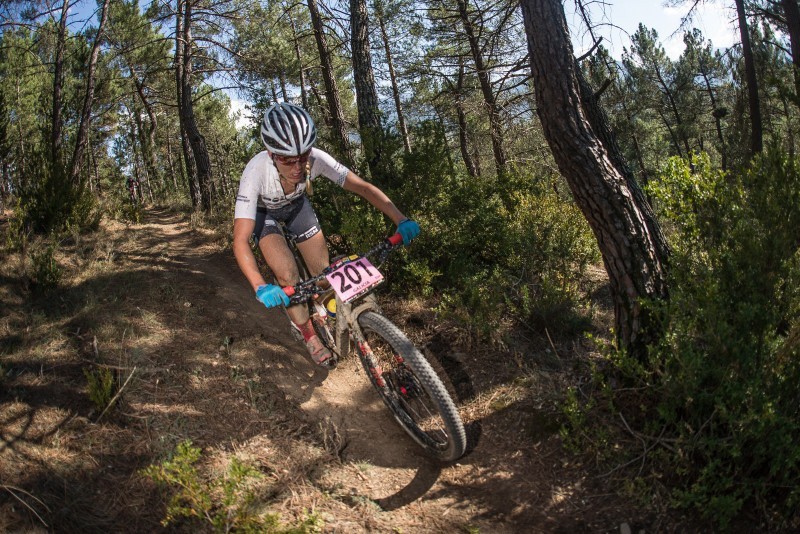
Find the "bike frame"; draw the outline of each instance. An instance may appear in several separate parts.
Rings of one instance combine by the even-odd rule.
[[[367,311],[374,311],[382,314],[382,310],[371,290],[363,295],[348,303],[342,302],[338,295],[334,294],[337,308],[335,320],[334,332],[337,355],[340,358],[346,357],[352,348],[350,343],[351,339],[361,347],[368,348],[364,335],[358,322],[358,316]],[[310,272],[300,252],[296,246],[296,236],[282,227],[283,235],[295,259],[302,278],[310,276]],[[382,243],[374,247],[369,251],[357,256],[364,257],[388,251],[402,243],[402,238],[399,234],[395,234]],[[312,284],[326,275],[341,260],[337,260],[324,270],[322,274],[302,280],[298,286]],[[282,289],[291,297],[295,291],[295,287],[290,286]],[[372,352],[368,350],[364,352]]]

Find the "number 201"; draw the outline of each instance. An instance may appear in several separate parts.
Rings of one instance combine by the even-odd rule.
[[[355,262],[355,266],[353,263],[346,264],[343,268],[332,273],[331,276],[339,279],[339,293],[344,293],[352,288],[354,284],[359,284],[362,280],[362,275],[356,265],[362,269],[370,278],[373,274],[361,260]]]

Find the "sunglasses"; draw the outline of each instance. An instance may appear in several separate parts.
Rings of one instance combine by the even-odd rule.
[[[310,155],[310,151],[295,157],[289,157],[281,155],[273,155],[273,158],[280,163],[287,166],[292,166],[299,162],[304,163],[309,160]]]

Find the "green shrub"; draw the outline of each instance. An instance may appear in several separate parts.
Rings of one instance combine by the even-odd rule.
[[[107,408],[115,392],[115,385],[114,374],[111,369],[104,367],[99,367],[94,369],[84,368],[84,374],[88,383],[88,394],[96,409],[101,412]]]
[[[502,320],[509,318],[553,331],[572,328],[577,324],[578,283],[584,268],[600,259],[596,243],[583,216],[571,201],[560,197],[551,186],[551,177],[542,177],[511,168],[501,181],[492,175],[475,178],[457,170],[448,151],[444,130],[438,121],[424,121],[413,128],[414,153],[397,155],[401,147],[396,138],[383,146],[396,151],[380,175],[381,187],[407,216],[419,222],[422,231],[412,246],[392,255],[384,270],[392,284],[392,294],[444,295],[439,309],[460,320],[479,336],[496,339]],[[395,231],[381,214],[361,200],[322,179],[313,186],[320,192],[312,198],[326,233],[332,239],[335,254],[362,251],[376,242],[376,238]]]
[[[50,166],[44,162],[39,166],[39,175],[33,178],[24,190],[19,194],[20,201],[13,217],[19,218],[21,227],[24,231],[42,234],[57,234],[70,229],[76,229],[81,232],[97,229],[102,215],[94,196],[83,184],[74,184],[64,173],[64,169],[57,165]]]
[[[658,444],[667,444],[655,468],[672,486],[675,505],[693,508],[724,529],[744,508],[757,510],[780,527],[794,515],[800,502],[800,416],[797,388],[800,380],[800,261],[798,233],[800,226],[800,168],[797,162],[772,149],[741,172],[725,173],[712,168],[706,156],[695,156],[692,167],[678,159],[671,160],[660,182],[654,182],[649,191],[666,223],[673,252],[669,275],[670,299],[651,308],[661,324],[663,336],[651,349],[645,366],[617,353],[613,360],[616,371],[633,386],[619,389],[601,388],[613,409],[624,413],[631,427]]]
[[[142,220],[142,206],[138,203],[135,204],[130,202],[123,203],[121,210],[121,218],[126,221],[130,222],[134,224],[139,224]]]
[[[178,444],[174,455],[158,465],[152,465],[144,469],[143,474],[164,488],[175,490],[167,506],[167,514],[162,523],[166,527],[184,518],[193,518],[211,526],[215,532],[253,532],[295,534],[321,532],[322,522],[318,516],[311,514],[294,527],[282,526],[278,513],[258,514],[256,508],[256,483],[263,477],[259,471],[233,457],[226,473],[219,479],[205,480],[196,468],[202,452],[189,441]]]
[[[52,244],[42,248],[41,250],[31,253],[30,259],[31,265],[31,272],[30,276],[33,289],[37,292],[44,292],[57,287],[63,275],[63,270],[55,259],[56,246]]]
[[[429,208],[418,216],[424,233],[409,251],[409,264],[425,263],[433,277],[404,280],[405,287],[416,288],[420,279],[448,295],[447,303],[479,331],[496,332],[501,318],[511,317],[541,331],[547,326],[552,331],[568,328],[579,299],[578,283],[587,265],[600,259],[596,243],[583,216],[571,201],[562,199],[551,189],[537,186],[536,177],[523,174],[510,174],[506,181],[471,179],[461,176],[442,178],[443,186],[428,199]]]
[[[20,215],[21,211],[20,200],[16,199],[14,207],[5,234],[5,247],[10,252],[20,252],[24,251],[29,241],[30,235],[30,231],[26,228],[24,219]]]

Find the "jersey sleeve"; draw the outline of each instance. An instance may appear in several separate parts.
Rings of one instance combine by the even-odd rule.
[[[311,179],[321,175],[324,176],[333,182],[340,186],[344,185],[347,175],[350,171],[349,169],[326,152],[319,149],[313,148],[311,156],[313,161],[311,169]]]
[[[259,179],[258,172],[259,166],[256,157],[250,160],[243,172],[236,199],[234,218],[239,218],[256,219],[257,204],[259,193]]]

